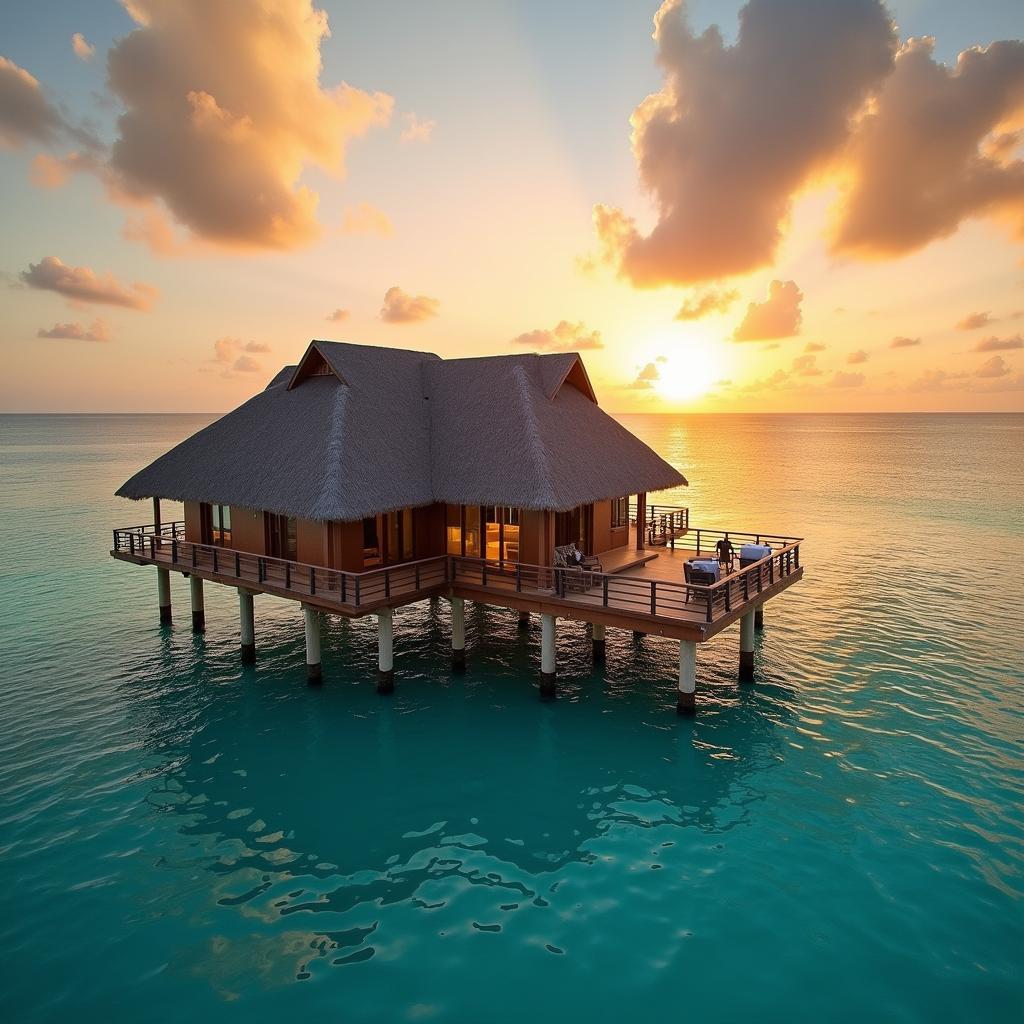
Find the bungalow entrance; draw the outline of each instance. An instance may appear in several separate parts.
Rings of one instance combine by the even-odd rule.
[[[585,554],[593,554],[593,506],[589,504],[574,508],[568,511],[555,513],[555,546],[561,546],[571,544],[575,544],[579,550]]]
[[[392,565],[413,560],[415,551],[415,537],[413,513],[410,508],[400,510],[366,518],[362,521],[364,564],[365,569],[383,565]]]

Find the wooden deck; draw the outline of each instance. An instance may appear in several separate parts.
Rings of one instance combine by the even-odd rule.
[[[800,539],[692,528],[670,538],[661,546],[636,551],[635,526],[630,529],[630,545],[601,554],[602,572],[557,569],[521,563],[499,563],[477,558],[443,556],[357,573],[346,572],[184,541],[182,525],[174,522],[156,532],[152,526],[115,531],[113,557],[139,564],[151,564],[232,586],[295,600],[335,614],[356,617],[441,594],[517,609],[699,642],[710,638],[753,608],[801,580]],[[727,535],[736,546],[755,539],[771,544],[773,554],[743,569],[736,567],[713,586],[685,584],[684,561],[699,554],[713,559],[715,541]]]

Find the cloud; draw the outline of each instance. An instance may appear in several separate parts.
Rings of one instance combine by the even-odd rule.
[[[920,337],[916,338],[912,338],[903,336],[897,336],[890,341],[889,348],[895,349],[919,346],[922,340]]]
[[[327,321],[336,323],[340,323],[350,318],[351,311],[348,309],[338,307],[331,314],[326,317]]]
[[[5,57],[0,56],[0,146],[16,148],[30,142],[43,143],[54,143],[66,127],[66,122],[58,110],[47,100],[37,79],[27,71]]]
[[[604,347],[600,330],[589,330],[583,321],[573,323],[563,319],[550,330],[537,329],[519,335],[511,340],[511,344],[525,346],[537,351],[562,352],[599,349]]]
[[[788,337],[799,333],[802,317],[800,306],[803,295],[794,281],[775,280],[770,283],[767,300],[761,303],[751,302],[742,321],[733,333],[733,340],[740,341],[770,339]]]
[[[646,236],[629,216],[606,206],[595,207],[595,221],[605,258],[615,262],[621,274],[639,286],[689,283],[747,272],[772,263],[795,195],[847,142],[852,118],[891,69],[897,40],[888,13],[880,0],[751,0],[741,9],[737,43],[727,47],[717,26],[695,36],[686,22],[684,0],[665,0],[655,17],[655,37],[664,78],[663,89],[642,101],[632,114],[632,146],[642,182],[657,206],[658,221]]]
[[[847,364],[855,365],[865,363],[868,359],[868,354],[865,350],[861,349],[849,353],[846,360]]]
[[[826,347],[823,343],[817,342],[808,342],[805,346],[804,351],[807,353],[812,353],[824,351]]]
[[[983,363],[981,367],[975,372],[975,376],[981,378],[997,378],[1006,376],[1011,372],[1010,368],[1002,356],[994,355]]]
[[[957,330],[966,331],[983,327],[995,322],[988,312],[974,312],[961,319],[955,326]]]
[[[675,316],[675,320],[686,321],[699,319],[711,313],[725,312],[739,296],[739,292],[735,290],[707,290],[684,302]]]
[[[822,375],[822,370],[816,365],[816,356],[812,354],[806,354],[795,357],[792,363],[792,370],[799,376],[804,376],[806,377]]]
[[[421,119],[413,112],[407,112],[403,116],[406,126],[401,132],[400,141],[404,143],[426,142],[430,140],[433,131],[437,124],[434,120]]]
[[[111,273],[100,277],[89,267],[75,267],[67,265],[55,256],[46,256],[37,264],[30,264],[28,270],[21,272],[19,276],[22,282],[33,288],[53,291],[66,297],[74,303],[89,304],[103,304],[143,311],[149,310],[160,292],[155,286],[136,281],[126,287],[119,284]]]
[[[81,33],[77,32],[71,36],[71,43],[73,51],[77,57],[84,61],[89,61],[95,53],[95,47],[88,43]]]
[[[973,347],[972,351],[979,352],[993,352],[1014,350],[1024,348],[1024,340],[1019,334],[1013,337],[1003,338],[999,338],[992,336],[980,341]]]
[[[104,342],[110,340],[109,327],[104,320],[97,317],[88,328],[77,322],[65,323],[58,323],[49,329],[40,328],[37,332],[37,338],[76,340],[92,342]]]
[[[392,98],[381,93],[368,93],[345,83],[326,90],[320,82],[322,40],[329,34],[327,16],[308,0],[277,0],[272,9],[261,0],[132,0],[124,5],[139,27],[117,42],[108,54],[108,85],[124,106],[108,165],[122,199],[137,202],[159,201],[197,237],[229,247],[288,249],[310,242],[321,232],[315,216],[318,195],[298,180],[308,165],[342,176],[347,144],[390,117]]]
[[[996,129],[1024,113],[1024,42],[1002,41],[963,51],[952,68],[933,60],[934,39],[918,38],[908,40],[897,56],[894,71],[887,79],[860,123],[846,157],[847,187],[841,201],[832,249],[871,258],[902,255],[953,233],[964,219],[991,215],[1012,220],[1018,233],[1024,209],[1024,161],[1013,159],[1013,144],[989,144]]]
[[[262,372],[262,366],[250,353],[269,353],[271,349],[270,345],[253,341],[245,342],[238,338],[227,336],[215,340],[213,344],[214,350],[213,362],[224,367],[222,376],[230,377],[237,373],[253,373]]]
[[[788,372],[780,369],[773,372],[770,376],[763,378],[758,378],[739,389],[744,392],[749,393],[767,390],[787,389],[793,386]]]
[[[631,382],[626,388],[640,390],[649,390],[653,388],[656,381],[660,379],[660,372],[654,362],[648,362],[645,366],[641,368],[633,382]]]
[[[381,320],[391,323],[401,323],[421,321],[437,316],[439,309],[439,300],[425,295],[411,296],[395,285],[385,292],[384,302],[379,314]]]
[[[394,234],[394,227],[389,217],[383,211],[368,203],[363,202],[353,207],[346,208],[343,214],[342,223],[342,232],[348,234],[369,235],[374,233],[388,238]]]
[[[861,373],[856,373],[837,371],[828,382],[828,387],[843,389],[858,387],[862,386],[865,381],[865,376]]]

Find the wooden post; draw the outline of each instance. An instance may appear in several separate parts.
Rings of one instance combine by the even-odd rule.
[[[527,631],[530,627],[530,613],[527,611],[520,611],[518,614],[518,627],[520,631]],[[519,583],[518,576],[519,568],[517,565],[517,583]]]
[[[254,615],[253,592],[238,588],[240,619],[240,651],[242,664],[254,664],[256,659],[254,629]]]
[[[388,694],[394,691],[393,652],[393,624],[391,608],[383,608],[378,611],[378,669],[377,692],[381,694]]]
[[[695,694],[696,642],[687,640],[679,640],[679,664],[677,706],[677,714],[681,716],[691,716],[695,714]]]
[[[464,673],[466,668],[465,653],[465,635],[464,598],[452,597],[451,602],[452,636],[452,671],[456,673]]]
[[[189,578],[193,632],[201,633],[205,631],[205,612],[203,582],[202,578],[192,574]]]
[[[540,680],[540,699],[553,699],[556,694],[556,666],[555,643],[556,639],[555,622],[555,616],[551,614],[541,613],[542,639],[541,665]]]
[[[153,504],[153,512],[155,533],[159,536],[161,525],[161,513],[160,498],[154,496],[152,500]]]
[[[172,621],[172,614],[170,584],[170,574],[168,569],[157,568],[158,584],[159,618],[161,625],[169,625]]]
[[[594,623],[592,627],[592,650],[593,660],[595,664],[602,663],[605,659],[606,648],[605,637],[605,625],[600,623]]]
[[[745,682],[754,681],[754,611],[752,608],[740,618],[740,643],[739,680]]]
[[[647,509],[647,496],[646,492],[641,492],[637,494],[637,516],[636,539],[636,550],[641,551],[645,550]]]
[[[318,610],[308,605],[303,605],[306,658],[307,681],[309,685],[319,685],[322,681],[320,619]]]
[[[763,603],[756,605],[755,610],[754,626],[757,631],[763,630],[764,624],[764,608]]]

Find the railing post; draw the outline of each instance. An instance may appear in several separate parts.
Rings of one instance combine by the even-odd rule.
[[[173,538],[171,545],[171,556],[172,564],[177,564],[178,560],[178,542],[176,538]]]
[[[357,575],[355,578],[355,602],[356,606],[360,606],[361,600],[360,591],[361,577]]]
[[[744,601],[749,601],[749,573],[744,573],[743,578],[743,591]]]
[[[517,561],[515,572],[515,586],[516,592],[521,592],[522,588],[521,571],[521,565]]]
[[[340,584],[340,599],[342,603],[347,602],[347,574],[343,572],[340,576],[341,583]]]
[[[194,569],[197,565],[197,547],[193,543],[191,551],[191,564]]]
[[[795,566],[798,570],[800,566],[799,561],[799,545],[796,545],[794,549],[794,555]]]
[[[150,555],[151,559],[156,560],[156,539],[154,535],[150,535]]]
[[[602,598],[603,606],[607,607],[609,600],[609,579],[608,575],[604,575],[602,581]]]
[[[727,612],[731,611],[731,596],[732,580],[726,580],[725,593],[725,608]]]
[[[237,551],[235,554],[235,577],[240,579],[241,575],[240,554]]]
[[[130,532],[129,533],[129,549],[131,554],[134,555],[135,551],[135,534]]]
[[[706,621],[711,622],[713,618],[713,593],[709,586],[707,590],[707,602]]]
[[[309,581],[310,593],[311,595],[315,595],[316,591],[316,579],[315,568],[311,566],[310,569],[310,577]]]
[[[652,616],[656,614],[656,581],[652,580],[650,584],[650,612]]]
[[[701,549],[701,531],[702,530],[698,529],[696,535],[697,553],[699,556]]]
[[[485,558],[481,563],[481,585],[486,587],[487,581],[487,562]]]
[[[420,588],[420,567],[418,563],[417,563],[414,569],[414,587],[417,592]]]
[[[385,598],[390,598],[390,569],[385,569],[384,576],[384,590]]]
[[[218,572],[218,548],[214,547],[212,551],[212,556],[213,570],[215,573]]]

